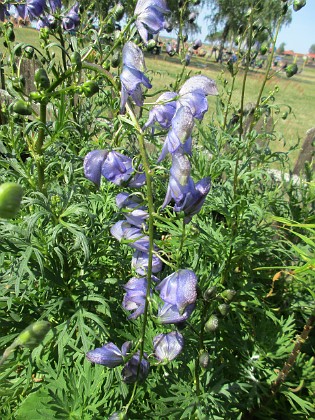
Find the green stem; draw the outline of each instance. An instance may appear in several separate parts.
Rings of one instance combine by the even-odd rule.
[[[45,176],[44,172],[45,168],[43,152],[43,145],[45,136],[46,122],[46,115],[47,105],[45,101],[40,102],[40,116],[39,114],[41,124],[39,129],[38,136],[37,140],[35,144],[35,151],[36,161],[38,176],[38,185],[39,191],[43,191],[44,187],[45,180]]]
[[[180,244],[178,252],[177,265],[177,269],[179,269],[180,268],[183,255],[182,256],[183,247],[185,239],[186,229],[186,224],[184,219],[183,218],[182,225],[182,231]]]

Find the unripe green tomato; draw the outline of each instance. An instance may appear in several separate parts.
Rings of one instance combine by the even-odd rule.
[[[118,52],[114,53],[111,59],[111,65],[113,68],[117,68],[119,66],[120,62],[120,54],[121,53]]]
[[[13,182],[8,182],[0,185],[0,217],[7,219],[14,218],[17,214],[19,210],[23,194],[23,190],[20,185]]]
[[[199,356],[199,365],[204,369],[206,369],[208,366],[210,360],[209,353],[205,351],[203,351]]]
[[[206,323],[204,328],[206,332],[212,332],[216,331],[219,325],[219,321],[217,316],[214,314],[210,316],[210,317]]]
[[[70,58],[72,66],[78,71],[80,71],[82,69],[82,65],[81,56],[79,52],[75,51],[71,54]]]
[[[32,348],[40,344],[50,329],[50,323],[47,321],[37,321],[29,326],[21,332],[15,341],[15,344],[23,347]]]
[[[50,81],[47,74],[46,70],[42,68],[40,68],[36,70],[34,78],[35,84],[38,90],[43,90],[47,89],[50,85]]]
[[[25,115],[23,116],[31,115],[32,113],[32,109],[29,103],[21,99],[15,101],[12,106],[12,110],[16,113],[20,115]]]
[[[83,94],[87,97],[91,97],[95,94],[99,92],[99,87],[97,83],[95,81],[91,80],[86,82],[82,85],[82,90]]]

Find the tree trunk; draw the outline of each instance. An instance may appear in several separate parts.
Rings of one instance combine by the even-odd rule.
[[[228,34],[230,29],[230,25],[229,21],[227,21],[224,27],[224,29],[222,33],[222,37],[221,40],[219,50],[217,61],[218,62],[222,63],[223,53],[224,45],[227,39]]]

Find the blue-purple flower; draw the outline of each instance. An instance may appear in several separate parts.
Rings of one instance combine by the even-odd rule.
[[[192,77],[185,82],[179,92],[178,107],[184,106],[189,108],[194,118],[201,120],[208,109],[208,104],[206,96],[211,95],[217,95],[218,91],[215,82],[211,79],[206,76],[201,75],[197,75]]]
[[[27,16],[29,16],[31,20],[32,19],[39,17],[43,12],[46,4],[46,0],[27,0],[25,4],[15,4],[18,16],[24,20],[25,20]]]
[[[62,5],[62,1],[60,0],[48,0],[49,6],[50,4],[50,8],[52,12],[52,13],[56,13],[56,11],[61,9]]]
[[[124,367],[122,371],[122,376],[124,383],[131,384],[137,381],[142,382],[147,378],[149,371],[150,365],[147,359],[147,355],[145,352],[140,362],[140,352],[138,351],[127,363]]]
[[[167,4],[165,0],[138,0],[134,13],[136,17],[136,26],[142,39],[146,45],[148,41],[148,33],[152,34],[156,34],[164,28],[165,23],[165,19],[164,15],[168,13],[169,9],[167,8]]]
[[[114,344],[110,342],[104,345],[103,347],[94,349],[87,352],[86,356],[89,361],[93,363],[100,364],[110,368],[113,368],[120,365],[124,363],[124,358],[130,349],[131,343],[126,341],[123,345],[121,350]]]
[[[197,214],[201,209],[202,206],[211,187],[211,182],[209,177],[204,178],[195,184],[190,175],[190,163],[186,155],[179,153],[174,153],[172,157],[172,166],[170,170],[170,177],[166,196],[162,206],[164,208],[172,199],[175,202],[174,211],[178,212],[183,211],[186,216],[184,220],[188,224],[191,220],[193,215]]]
[[[125,240],[129,246],[137,250],[144,252],[148,252],[149,246],[149,237],[141,232],[140,228],[131,225],[126,221],[118,221],[111,227],[110,232],[118,241]]]
[[[186,269],[182,269],[174,273],[173,273],[160,282],[155,288],[160,292],[160,297],[164,302],[175,306],[178,310],[180,315],[184,313],[187,306],[194,304],[197,298],[197,278],[195,274],[192,270]]]
[[[160,334],[153,338],[154,352],[155,356],[159,361],[164,362],[172,361],[180,354],[183,349],[184,345],[184,340],[183,335],[176,331],[165,334]]]
[[[159,307],[158,313],[157,316],[157,320],[162,324],[175,324],[183,322],[187,320],[193,311],[195,307],[194,303],[187,306],[186,306],[185,310],[181,313],[176,305],[173,305],[169,303],[165,303],[163,306]]]
[[[202,41],[199,39],[198,39],[194,41],[193,46],[192,45],[193,50],[196,50],[202,46]]]
[[[139,251],[135,251],[132,258],[132,266],[136,272],[137,274],[144,275],[147,273],[148,267],[148,263],[149,257],[148,252]],[[163,264],[157,253],[157,249],[155,247],[155,252],[153,253],[152,264],[152,273],[157,273],[161,271],[163,267]]]
[[[0,21],[5,21],[6,18],[10,16],[10,13],[8,12],[7,5],[5,4],[0,3]]]
[[[177,96],[177,93],[173,92],[165,92],[158,98],[154,107],[150,110],[148,120],[143,128],[145,129],[151,126],[154,126],[155,123],[158,123],[162,128],[167,129],[171,126],[171,123],[175,113],[176,109],[176,101],[174,100]]]
[[[191,152],[192,139],[191,136],[194,125],[194,118],[189,107],[181,106],[177,110],[172,120],[170,129],[165,140],[161,153],[158,159],[158,162],[162,161],[168,153],[172,154],[178,151],[184,152],[190,154]]]
[[[52,28],[55,26],[56,22],[55,18],[51,15],[45,15],[47,16],[42,16],[37,22],[36,26],[37,30],[40,30],[42,28]]]
[[[140,48],[129,40],[123,47],[122,55],[123,67],[120,77],[121,83],[121,102],[120,109],[123,114],[125,110],[125,106],[129,96],[132,98],[137,106],[143,106],[143,96],[141,84],[150,89],[152,86],[148,78],[142,73],[146,70],[143,53]]]
[[[132,165],[132,159],[115,151],[95,150],[88,153],[84,160],[84,172],[86,177],[98,186],[100,185],[101,175],[102,175],[109,181],[117,185],[127,183],[127,186],[137,188],[145,184],[145,175],[142,171],[136,173]]]
[[[123,308],[129,311],[135,311],[130,315],[129,315],[128,319],[135,319],[144,313],[146,297],[147,282],[147,278],[141,278],[133,277],[123,286],[126,292],[124,296],[122,304]]]
[[[69,31],[75,31],[79,25],[80,24],[79,9],[79,3],[76,3],[70,10],[66,16],[62,19],[62,23],[64,30]]]

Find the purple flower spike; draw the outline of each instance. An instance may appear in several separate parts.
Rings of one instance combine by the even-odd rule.
[[[38,20],[36,25],[36,29],[39,30],[42,28],[53,28],[55,25],[55,18],[51,15],[46,15],[48,16],[43,16]]]
[[[163,29],[165,24],[165,20],[164,15],[168,13],[169,11],[165,0],[138,0],[135,10],[136,22],[136,26],[142,39],[146,45],[148,41],[148,33],[152,34],[156,34]]]
[[[79,3],[76,3],[70,10],[66,16],[62,19],[62,23],[64,30],[69,31],[75,31],[79,25],[80,24],[79,9]]]
[[[141,86],[141,84],[150,89],[152,86],[148,78],[142,73],[146,70],[143,53],[140,48],[133,43],[129,41],[123,47],[122,55],[123,67],[120,77],[122,87],[121,94],[121,104],[120,109],[123,114],[125,110],[125,106],[129,95],[132,98],[137,106],[143,106],[143,96]]]
[[[132,260],[132,266],[138,274],[143,275],[147,274],[148,264],[148,257],[149,257],[147,252],[136,251],[133,255]],[[152,273],[157,273],[161,271],[163,267],[163,264],[158,255],[154,253],[153,255],[152,264]]]
[[[100,186],[101,174],[102,166],[108,154],[108,151],[104,150],[95,150],[93,151],[88,153],[85,158],[84,161],[84,173],[86,178],[95,183],[98,187]]]
[[[149,238],[147,235],[143,235],[140,229],[136,227],[131,226],[128,222],[124,221],[118,221],[111,227],[110,231],[113,236],[120,241],[122,240],[131,241],[127,244],[131,247],[143,252],[148,252],[149,244]]]
[[[194,125],[194,118],[189,107],[181,106],[177,110],[172,120],[171,127],[166,138],[163,146],[162,151],[158,159],[158,162],[162,161],[165,157],[168,152],[172,154],[177,151],[181,150],[189,154],[191,153],[191,136]]]
[[[197,278],[195,274],[192,270],[182,269],[170,275],[160,282],[156,288],[160,293],[160,298],[166,303],[176,306],[181,316],[184,313],[187,306],[194,304],[197,298]]]
[[[129,315],[128,319],[135,319],[144,313],[146,297],[147,282],[146,278],[140,278],[132,277],[127,283],[124,287],[126,293],[124,296],[122,304],[123,308],[129,311],[135,311],[130,315]]]
[[[31,20],[32,19],[39,17],[43,12],[46,4],[45,0],[27,0],[25,4],[20,4],[22,5],[16,4],[15,6],[19,17],[24,20],[29,16]]]
[[[169,303],[166,303],[158,309],[158,321],[162,324],[175,324],[180,323],[187,320],[193,311],[195,307],[195,304],[191,304],[186,307],[183,313],[180,313],[176,305],[173,305]]]
[[[178,107],[183,106],[189,107],[191,112],[196,119],[202,120],[205,113],[208,109],[208,104],[206,96],[211,95],[217,95],[218,93],[215,82],[211,79],[205,76],[199,75],[192,77],[186,81],[180,90],[179,93]]]
[[[86,357],[90,362],[103,365],[109,368],[113,368],[122,364],[123,364],[123,353],[114,343],[109,343],[100,348],[97,348],[86,353]]]
[[[147,378],[149,371],[150,365],[147,359],[147,355],[145,352],[140,363],[140,352],[138,351],[127,363],[124,367],[122,371],[122,377],[124,382],[128,384],[134,383],[138,380],[139,382],[143,382]]]
[[[171,100],[177,97],[177,93],[173,92],[165,92],[158,98],[154,107],[150,110],[148,120],[143,128],[145,129],[151,126],[154,126],[155,123],[158,123],[162,128],[167,129],[171,126],[171,122],[175,113],[176,109],[176,101]]]
[[[183,335],[176,331],[174,331],[167,334],[160,334],[153,338],[154,352],[157,359],[162,362],[172,361],[180,354],[183,349],[184,345],[184,340]]]

